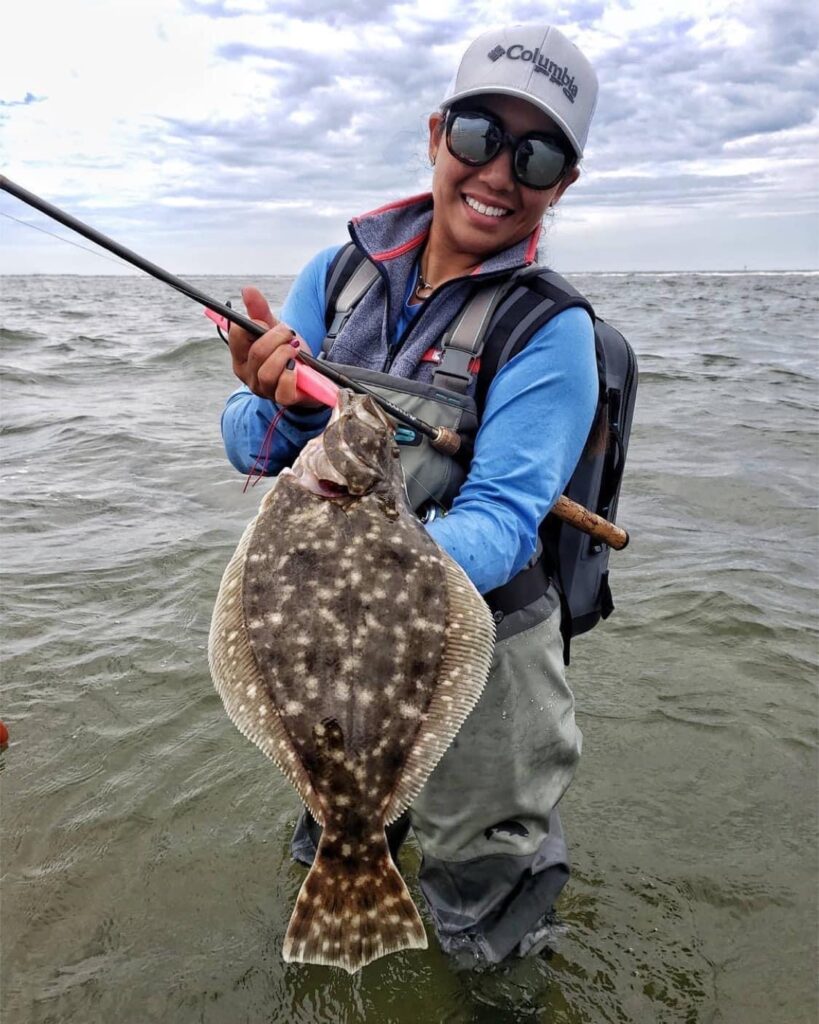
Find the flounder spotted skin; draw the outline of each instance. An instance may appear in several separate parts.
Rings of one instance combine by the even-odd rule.
[[[230,717],[286,774],[324,830],[315,861],[303,885],[284,942],[284,959],[335,965],[353,972],[381,955],[405,948],[426,948],[426,934],[408,891],[389,855],[384,828],[411,803],[479,697],[490,667],[494,635],[492,616],[464,573],[432,540],[407,506],[392,425],[372,400],[341,391],[337,411],[323,435],[306,446],[292,472],[281,473],[246,532],[223,578],[212,623],[209,652],[213,677]]]

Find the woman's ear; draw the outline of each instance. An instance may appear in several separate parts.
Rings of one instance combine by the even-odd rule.
[[[564,176],[564,177],[556,188],[555,193],[549,204],[550,207],[555,206],[568,188],[580,178],[580,170],[578,166],[574,166],[570,172]]]
[[[435,112],[430,115],[428,123],[429,130],[428,153],[431,165],[434,166],[438,148],[440,144],[443,132],[444,118],[440,112]]]

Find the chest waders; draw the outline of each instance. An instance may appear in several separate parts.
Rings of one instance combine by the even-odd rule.
[[[556,806],[571,782],[583,741],[574,717],[574,699],[565,679],[561,604],[571,613],[544,567],[541,545],[533,559],[510,583],[485,596],[497,623],[497,640],[492,669],[482,696],[406,816],[387,829],[394,858],[411,824],[424,856],[418,877],[442,948],[467,963],[491,963],[535,951],[549,938],[553,904],[569,877],[568,854]],[[442,333],[431,382],[408,379],[342,362],[338,368],[429,423],[451,427],[462,435],[462,450],[455,458],[436,452],[424,437],[402,426],[396,432],[410,502],[421,518],[446,511],[466,479],[488,379],[476,373],[486,339],[494,335],[507,343],[505,359],[491,351],[492,374],[532,335],[505,328],[512,274],[481,287]],[[327,332],[322,355],[332,359],[334,344],[379,271],[354,245],[338,254],[327,276]],[[320,829],[303,814],[293,839],[293,856],[310,864]],[[570,306],[590,307],[576,292],[560,305],[549,300],[553,315]],[[529,326],[549,319],[542,296],[535,304],[539,316],[529,316]]]

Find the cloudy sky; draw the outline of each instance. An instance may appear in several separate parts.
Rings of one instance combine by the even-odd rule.
[[[565,197],[548,229],[546,256],[561,271],[819,268],[819,6],[809,0],[688,0],[557,0],[553,3],[451,0],[28,0],[13,5],[0,63],[0,171],[176,273],[294,274],[317,248],[344,240],[349,216],[428,186],[425,139],[427,114],[437,105],[470,38],[496,25],[535,21],[556,23],[586,53],[598,70],[602,90],[580,181]],[[0,273],[117,273],[117,266],[19,224],[8,216],[69,235],[4,192],[0,195]]]

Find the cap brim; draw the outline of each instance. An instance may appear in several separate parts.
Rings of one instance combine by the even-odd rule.
[[[500,85],[495,87],[488,88],[484,86],[460,91],[446,98],[441,104],[440,110],[445,110],[456,102],[473,96],[499,94],[512,96],[522,99],[546,113],[562,131],[570,143],[578,159],[582,158],[583,152],[574,134],[560,115],[546,104],[533,97],[530,92],[512,87]]]

